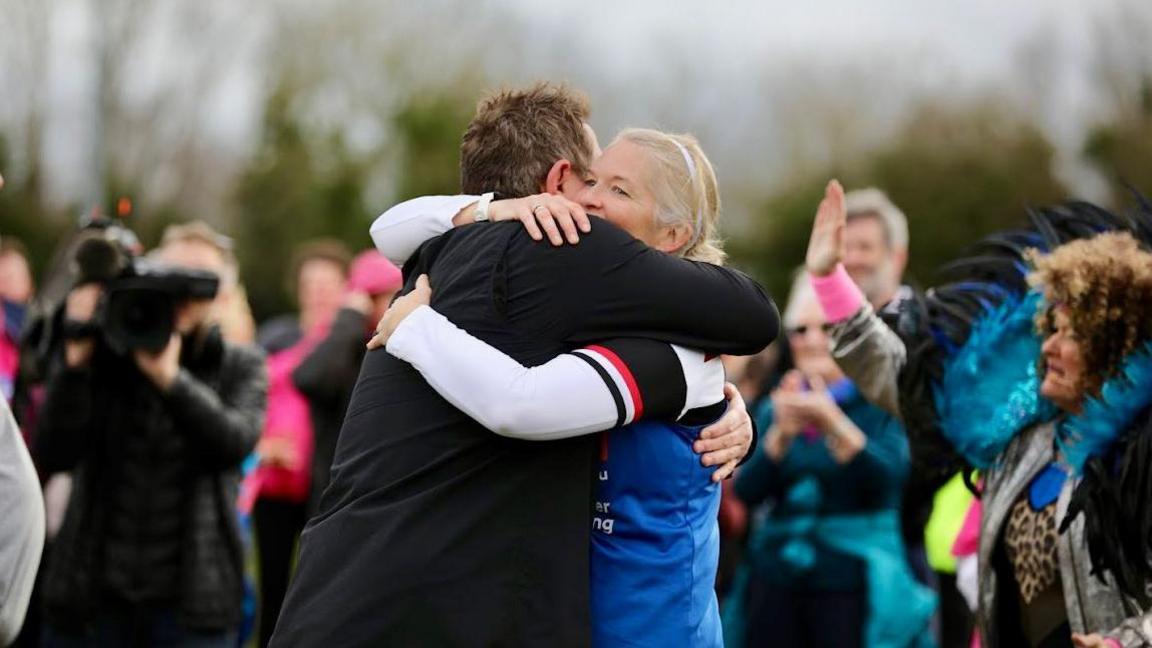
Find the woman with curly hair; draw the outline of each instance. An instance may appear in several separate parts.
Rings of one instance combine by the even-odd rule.
[[[979,535],[978,624],[984,646],[1151,646],[1152,638],[1150,539],[1152,535],[1152,356],[1152,256],[1132,234],[1147,241],[1149,213],[1127,220],[1081,202],[1033,213],[1034,230],[1001,234],[986,241],[981,255],[957,265],[967,277],[926,294],[893,331],[879,321],[839,264],[839,247],[845,220],[842,189],[832,182],[816,216],[806,264],[833,331],[834,357],[867,397],[905,420],[920,469],[941,464],[941,444],[926,452],[926,438],[938,433],[968,465],[981,470],[983,516]]]

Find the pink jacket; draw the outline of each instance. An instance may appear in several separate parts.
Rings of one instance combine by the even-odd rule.
[[[261,440],[274,439],[286,439],[295,452],[296,464],[291,467],[260,465],[253,475],[256,497],[293,502],[304,502],[309,498],[314,439],[309,406],[305,398],[295,387],[291,378],[292,371],[326,334],[324,330],[312,332],[295,345],[271,355],[267,359],[269,382],[267,418]]]

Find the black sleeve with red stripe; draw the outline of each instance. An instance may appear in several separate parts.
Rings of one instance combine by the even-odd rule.
[[[648,339],[628,338],[616,338],[583,347],[572,354],[587,362],[596,370],[612,393],[617,406],[619,425],[642,419],[676,420],[682,412],[687,396],[687,385],[680,359],[669,344]]]

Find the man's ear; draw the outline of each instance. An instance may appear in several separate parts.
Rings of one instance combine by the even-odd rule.
[[[545,179],[543,191],[550,194],[561,194],[562,190],[563,184],[572,172],[572,165],[570,161],[566,159],[559,159],[551,167]]]
[[[684,223],[680,224],[660,227],[657,234],[657,238],[653,247],[660,251],[671,254],[679,254],[686,251],[686,247],[692,239],[693,234],[693,230],[691,225]]]
[[[892,257],[893,267],[895,271],[897,282],[901,281],[905,272],[908,260],[908,251],[906,250],[897,250],[893,252]]]

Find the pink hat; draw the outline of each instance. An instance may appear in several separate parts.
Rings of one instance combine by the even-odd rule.
[[[348,285],[349,290],[365,292],[372,296],[397,291],[403,285],[402,272],[374,248],[360,253],[351,264]]]

